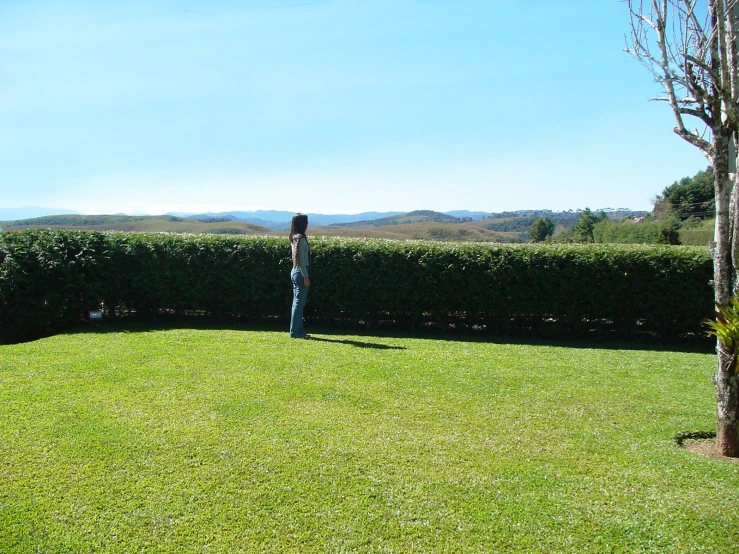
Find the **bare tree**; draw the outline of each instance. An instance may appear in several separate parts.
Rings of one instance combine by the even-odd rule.
[[[739,82],[737,64],[737,36],[739,17],[739,0],[626,0],[630,12],[631,34],[626,50],[647,67],[664,90],[664,96],[656,99],[668,103],[676,119],[675,133],[702,151],[714,168],[716,215],[715,242],[713,247],[715,302],[726,305],[739,288],[739,195],[735,186],[736,174],[729,174],[730,141],[736,144],[739,127]],[[717,396],[717,447],[723,455],[739,457],[739,390],[736,347],[727,347],[719,340],[717,344],[718,364],[714,380]]]

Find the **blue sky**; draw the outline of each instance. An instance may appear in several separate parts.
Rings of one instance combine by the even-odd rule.
[[[90,213],[156,213],[271,209],[325,213],[427,209],[497,211],[523,209],[651,208],[650,200],[673,182],[707,167],[705,157],[671,132],[674,122],[666,104],[648,101],[661,91],[646,70],[623,51],[628,24],[627,8],[621,0],[390,0],[94,1],[2,0],[0,12],[0,208],[39,206]]]

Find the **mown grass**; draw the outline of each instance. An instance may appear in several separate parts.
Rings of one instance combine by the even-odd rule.
[[[358,336],[321,335],[317,341],[291,341],[285,333],[239,330],[157,330],[134,332],[120,331],[69,334],[0,349],[0,552],[731,552],[739,542],[739,464],[696,455],[676,447],[671,439],[678,431],[714,429],[713,358],[712,354]]]

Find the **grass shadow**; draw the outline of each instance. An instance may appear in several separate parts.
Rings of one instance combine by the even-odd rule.
[[[314,335],[311,335],[310,341],[337,343],[345,344],[359,348],[382,349],[403,350],[407,349],[404,347],[387,345],[383,344],[344,339],[333,339],[318,337]]]
[[[322,336],[343,337],[349,335],[354,337],[413,339],[510,345],[544,346],[583,349],[680,352],[687,353],[715,353],[715,343],[710,340],[668,341],[646,338],[631,339],[605,338],[600,339],[586,338],[567,339],[509,335],[495,335],[485,331],[452,330],[446,331],[442,329],[430,328],[411,331],[390,327],[369,329],[344,328],[338,329],[333,327],[311,326],[311,333],[314,339],[316,333]]]
[[[436,328],[416,329],[412,331],[395,327],[376,327],[372,329],[349,327],[338,327],[322,324],[308,324],[314,340],[347,344],[358,348],[379,349],[400,348],[357,339],[368,338],[412,339],[518,345],[546,346],[581,349],[656,351],[696,353],[715,353],[715,343],[709,340],[662,341],[643,338],[630,340],[613,338],[595,339],[578,338],[574,339],[550,338],[510,335],[495,335],[487,331],[444,330]],[[209,317],[162,317],[155,321],[146,321],[129,318],[123,318],[85,325],[64,331],[59,334],[94,333],[136,333],[157,332],[173,329],[252,331],[284,333],[287,337],[287,322],[280,320],[263,322],[233,321],[215,321]],[[16,344],[30,341],[19,341],[4,344]],[[30,340],[37,340],[44,337],[37,337]]]

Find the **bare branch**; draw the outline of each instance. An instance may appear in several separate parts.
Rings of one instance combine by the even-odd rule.
[[[699,136],[683,128],[676,127],[673,130],[677,135],[698,148],[708,156],[711,157],[713,153],[713,145]]]
[[[686,115],[698,118],[705,124],[710,127],[713,124],[714,120],[711,116],[704,111],[700,110],[685,108],[679,108],[678,112],[682,115]]]
[[[733,16],[738,0],[709,0],[707,13],[701,0],[627,0],[630,13],[631,36],[627,41],[626,51],[644,65],[661,85],[665,94],[655,100],[668,102],[675,118],[677,134],[706,153],[711,143],[701,133],[688,131],[684,121],[685,116],[697,118],[712,132],[719,126],[728,126],[733,130],[739,129],[739,109],[733,98],[739,98],[739,81],[735,38],[739,32],[739,26]]]

